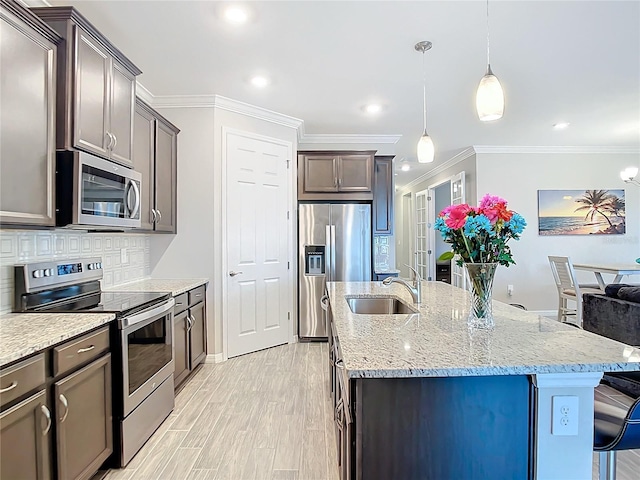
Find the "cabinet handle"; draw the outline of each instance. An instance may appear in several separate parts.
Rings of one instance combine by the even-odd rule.
[[[47,422],[46,426],[42,432],[43,436],[46,436],[50,430],[52,424],[51,415],[49,410],[45,405],[41,405],[41,411],[45,418]]]
[[[117,144],[117,136],[115,134],[111,134],[113,138],[113,143],[112,150],[116,148]]]
[[[12,390],[18,386],[18,382],[14,380],[8,387],[0,389],[0,393],[5,393]]]
[[[79,354],[87,352],[92,350],[95,349],[95,345],[91,345],[91,346],[84,348],[82,348],[78,349],[77,353]]]
[[[344,370],[345,366],[344,368],[343,360],[342,359],[338,359],[337,361],[336,359],[335,366],[338,368]]]
[[[159,216],[158,223],[160,223],[162,219],[162,215],[160,210],[158,208],[157,212],[158,218]]]
[[[59,399],[62,404],[65,408],[65,410],[64,414],[60,419],[60,423],[62,423],[66,420],[69,411],[68,404],[66,397],[62,394],[59,394]]]
[[[194,297],[200,297],[203,295],[199,293],[194,295],[196,296]]]
[[[192,329],[193,323],[193,321],[190,315],[187,315],[186,318],[188,322],[187,331],[188,332]]]
[[[105,135],[108,139],[108,143],[106,147],[106,150],[110,150],[113,142],[111,134],[109,132],[105,132]]]

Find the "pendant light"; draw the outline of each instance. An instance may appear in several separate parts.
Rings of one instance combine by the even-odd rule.
[[[489,19],[489,1],[487,1],[487,71],[485,75],[481,80],[476,93],[476,105],[478,116],[481,121],[490,121],[499,119],[503,116],[504,108],[504,95],[502,87],[497,77],[493,74],[490,64]]]
[[[426,51],[431,49],[432,45],[431,41],[420,41],[415,46],[415,50],[423,53],[423,104],[424,126],[423,134],[420,139],[417,146],[417,155],[419,163],[429,163],[434,161],[434,145],[432,139],[427,133],[426,92],[426,73],[424,55]]]

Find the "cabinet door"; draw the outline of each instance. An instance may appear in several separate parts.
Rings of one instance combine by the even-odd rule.
[[[112,62],[111,79],[111,90],[109,131],[113,138],[113,143],[111,147],[111,159],[126,166],[132,166],[133,136],[133,125],[135,98],[135,77],[115,60]]]
[[[109,148],[112,142],[108,135],[109,111],[110,96],[109,91],[109,83],[111,68],[111,57],[96,41],[76,26],[76,60],[74,94],[74,144],[77,148],[94,153],[105,158],[109,157]]]
[[[141,228],[149,230],[153,230],[154,226],[154,218],[151,210],[155,207],[154,200],[154,177],[155,179],[154,158],[155,118],[149,109],[137,102],[134,119],[134,131],[133,168],[142,174],[141,189],[141,203],[140,207],[141,215]]]
[[[393,186],[393,167],[392,158],[375,158],[374,171],[374,185],[373,210],[374,234],[392,234],[394,217],[393,212],[394,191]]]
[[[205,303],[201,302],[194,307],[190,308],[190,313],[192,321],[190,329],[190,368],[192,369],[202,362],[206,356],[206,331],[205,324],[206,320],[205,307]]]
[[[174,375],[174,384],[176,387],[189,375],[189,358],[188,323],[187,316],[190,310],[186,310],[174,317],[174,362],[175,366]]]
[[[47,406],[46,395],[46,390],[42,390],[36,394],[4,412],[0,416],[0,479],[24,479],[47,480],[51,478],[51,468],[50,445],[52,414]]]
[[[338,175],[338,191],[343,192],[370,192],[372,188],[373,155],[355,155],[346,155],[340,157]]]
[[[309,193],[338,192],[338,157],[325,155],[305,155],[303,158],[303,174],[304,182],[303,191]]]
[[[55,86],[56,46],[36,33],[26,24],[2,8],[0,18],[0,55],[3,64],[0,86],[3,120],[0,125],[0,223],[55,226],[54,205],[55,131]]]
[[[96,473],[101,465],[113,452],[112,420],[111,355],[108,354],[54,384],[54,397],[56,404],[56,426],[58,475],[58,479],[89,479]]]
[[[158,119],[156,122],[156,149],[155,147],[156,161],[155,165],[156,171],[156,180],[155,203],[158,214],[158,220],[155,227],[156,231],[176,233],[177,229],[176,221],[177,211],[177,133],[170,127]]]

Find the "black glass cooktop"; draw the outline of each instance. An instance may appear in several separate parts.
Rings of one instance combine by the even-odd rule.
[[[88,313],[96,312],[114,313],[120,315],[131,314],[150,307],[171,297],[171,292],[121,292],[113,291],[105,292],[101,291],[93,285],[83,284],[32,294],[25,298],[26,308],[22,311],[63,312],[79,311]]]

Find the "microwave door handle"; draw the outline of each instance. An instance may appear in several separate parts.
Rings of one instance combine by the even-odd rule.
[[[130,180],[129,186],[134,190],[135,198],[134,206],[133,207],[130,211],[129,217],[134,219],[137,214],[140,207],[140,191],[135,181],[134,180]],[[127,196],[128,198],[128,193],[129,189],[127,191]]]

